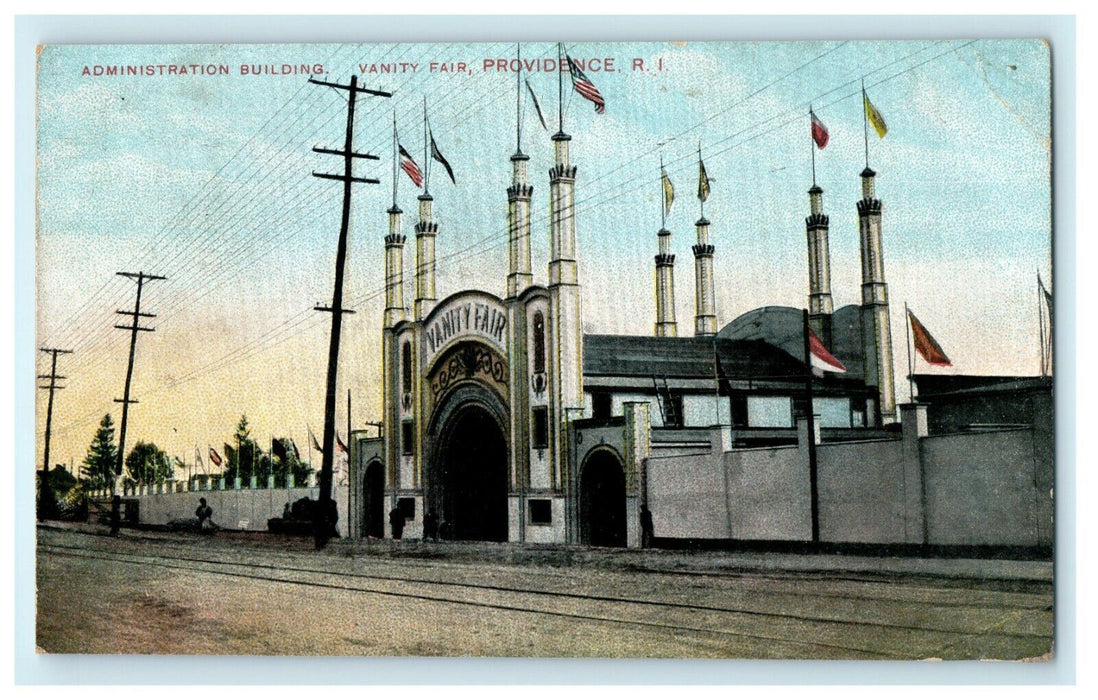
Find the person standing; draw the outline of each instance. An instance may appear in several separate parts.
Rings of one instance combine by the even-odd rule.
[[[195,512],[199,525],[199,531],[205,534],[211,534],[213,525],[212,520],[212,509],[207,503],[206,498],[200,498],[200,503]]]
[[[398,540],[402,537],[404,525],[404,517],[398,505],[392,509],[389,514],[389,521],[391,526],[392,536],[393,540]]]
[[[640,517],[641,525],[641,548],[651,548],[654,533],[652,513],[646,505],[642,505]]]
[[[112,498],[111,504],[110,521],[110,535],[113,537],[117,537],[120,529],[121,511],[121,497],[116,493]]]

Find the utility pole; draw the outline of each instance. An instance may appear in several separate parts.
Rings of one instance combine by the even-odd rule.
[[[343,182],[343,201],[341,225],[337,248],[334,287],[331,307],[316,306],[316,310],[331,312],[332,318],[327,374],[322,454],[317,515],[314,519],[314,533],[316,549],[324,548],[330,536],[334,521],[334,504],[331,494],[334,452],[335,412],[339,348],[343,313],[354,313],[342,307],[343,287],[351,201],[351,183],[378,184],[378,179],[353,177],[353,158],[379,160],[378,156],[353,152],[354,113],[357,94],[362,93],[379,97],[391,97],[391,93],[358,87],[357,76],[352,75],[348,86],[309,78],[310,83],[347,91],[348,106],[345,142],[343,151],[314,147],[313,152],[342,156],[344,161],[344,171],[341,175],[312,172],[314,176]]]
[[[131,336],[128,363],[123,398],[113,400],[122,404],[122,414],[119,433],[119,444],[114,483],[112,485],[112,495],[116,494],[123,471],[129,405],[138,401],[130,399],[130,394],[137,337],[139,332],[154,332],[153,328],[141,327],[140,318],[154,318],[155,314],[141,312],[141,301],[143,286],[146,281],[162,280],[166,277],[137,272],[139,273],[117,272],[118,275],[136,280],[137,284],[135,305],[133,311],[116,310],[118,314],[131,317],[132,325],[115,325],[115,328],[131,331]]]
[[[808,309],[802,309],[802,329],[804,352],[804,361],[806,365],[805,381],[806,385],[806,398],[807,406],[806,410],[809,463],[810,495],[811,527],[811,541],[817,544],[820,540],[817,448],[815,438],[815,424],[812,368],[809,335],[809,313]]]
[[[40,348],[40,351],[52,355],[50,375],[37,375],[38,379],[49,380],[49,384],[38,388],[49,391],[45,432],[43,467],[40,483],[38,511],[38,520],[43,520],[55,514],[56,503],[49,485],[50,457],[50,444],[52,421],[52,414],[54,399],[54,391],[65,388],[56,384],[57,380],[64,380],[64,376],[57,375],[57,358],[59,354],[71,354],[72,350],[65,350],[54,348]]]

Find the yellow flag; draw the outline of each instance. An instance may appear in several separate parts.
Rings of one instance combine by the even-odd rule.
[[[698,199],[703,203],[707,201],[710,193],[710,188],[709,179],[703,162],[699,159],[699,171],[698,194]]]
[[[870,101],[863,89],[863,98],[866,117],[880,138],[883,138],[887,132],[887,126],[883,117],[880,113]]]
[[[662,184],[664,196],[664,209],[665,215],[670,213],[674,199],[674,188],[666,172],[661,170]]]

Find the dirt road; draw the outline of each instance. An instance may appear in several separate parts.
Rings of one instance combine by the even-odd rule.
[[[222,533],[212,538],[125,532],[118,540],[87,531],[39,528],[37,644],[48,653],[254,654],[367,656],[516,656],[908,659],[915,658],[1029,658],[1048,653],[1052,642],[1052,584],[1030,577],[899,574],[697,566],[685,566],[674,555],[646,554],[643,567],[615,552],[583,551],[581,563],[514,562],[465,548],[462,556],[447,556],[445,545],[415,555],[389,542],[381,555],[362,544],[343,543],[318,554],[307,540],[245,540]]]

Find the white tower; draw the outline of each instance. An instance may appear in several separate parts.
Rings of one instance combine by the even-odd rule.
[[[565,482],[561,467],[565,462],[565,421],[570,410],[581,409],[583,405],[582,333],[574,208],[574,187],[576,167],[569,163],[570,136],[561,131],[553,136],[555,163],[550,170],[551,213],[549,277],[550,341],[549,376],[553,417],[551,424],[553,467],[554,488],[562,488]]]
[[[714,246],[710,243],[709,232],[710,223],[703,215],[696,222],[697,243],[693,247],[695,262],[695,336],[712,336],[716,334],[715,291],[713,276],[713,262]]]
[[[437,299],[435,284],[435,239],[437,235],[438,225],[432,221],[432,206],[433,198],[427,192],[418,196],[419,206],[419,221],[415,224],[416,240],[415,300],[414,304],[415,320],[422,322],[434,307]]]
[[[675,257],[670,251],[671,232],[665,228],[661,228],[658,233],[659,252],[655,257],[656,295],[656,312],[655,335],[659,337],[674,337],[678,334],[675,313],[674,286],[674,263]]]
[[[386,300],[384,316],[384,328],[388,329],[393,327],[405,319],[405,312],[403,290],[403,249],[407,238],[401,231],[401,220],[402,210],[394,204],[387,212],[389,219],[389,232],[385,239],[385,258]]]
[[[527,183],[527,168],[529,157],[517,149],[511,159],[513,171],[513,180],[507,191],[508,195],[509,271],[507,282],[507,297],[515,297],[532,284],[530,232],[530,210],[533,187]]]
[[[881,227],[882,201],[876,198],[874,184],[875,172],[867,166],[862,172],[862,198],[857,204],[859,218],[862,273],[862,305],[861,309],[862,341],[864,356],[864,377],[867,385],[879,387],[879,410],[883,424],[896,422],[896,411],[893,360],[887,285],[885,281]]]
[[[829,217],[822,212],[822,189],[814,184],[808,192],[810,199],[810,215],[805,219],[807,235],[809,278],[809,324],[827,348],[832,348],[832,325],[833,303],[831,292],[831,284],[829,246]]]

